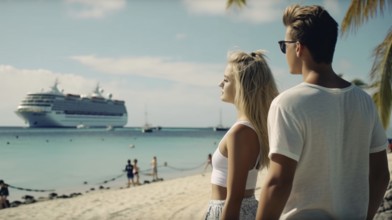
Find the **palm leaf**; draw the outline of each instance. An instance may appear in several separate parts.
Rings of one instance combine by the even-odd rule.
[[[361,88],[367,88],[368,86],[363,80],[359,79],[354,79],[350,82],[353,84]]]
[[[245,6],[246,4],[246,0],[228,0],[227,3],[227,8],[229,8],[234,4],[235,4],[240,7]]]
[[[378,12],[382,15],[386,6],[387,7],[392,8],[392,2],[389,0],[352,0],[348,10],[342,22],[341,29],[342,36],[343,35],[350,31],[356,32],[359,27],[370,19],[376,16]]]
[[[385,129],[388,127],[390,118],[392,106],[392,90],[391,86],[392,80],[392,27],[388,34],[382,43],[375,48],[373,52],[374,62],[371,71],[371,76],[374,82],[379,82],[379,90],[377,94],[377,103],[375,99],[375,102],[379,111],[381,120]]]

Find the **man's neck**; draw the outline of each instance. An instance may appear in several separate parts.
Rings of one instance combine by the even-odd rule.
[[[352,84],[344,80],[336,74],[333,70],[331,65],[329,64],[315,64],[317,65],[306,66],[304,65],[302,70],[303,80],[304,82],[317,85],[328,88],[345,88],[351,85]]]

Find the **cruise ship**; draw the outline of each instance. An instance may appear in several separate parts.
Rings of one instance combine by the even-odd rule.
[[[127,123],[128,117],[125,102],[121,100],[114,100],[110,94],[106,99],[103,95],[103,92],[98,85],[93,92],[89,95],[65,94],[58,89],[58,83],[57,80],[48,92],[29,93],[22,101],[15,112],[18,116],[22,118],[29,127],[62,127],[79,128],[104,127],[111,129],[118,127],[122,127]]]

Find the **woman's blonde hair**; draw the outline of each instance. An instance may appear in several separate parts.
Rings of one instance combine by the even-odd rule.
[[[268,167],[269,163],[268,152],[269,154],[269,147],[267,125],[267,117],[269,108],[272,101],[278,94],[278,92],[274,78],[268,65],[263,51],[259,50],[249,54],[239,51],[229,52],[228,57],[228,64],[231,65],[235,81],[236,92],[234,102],[237,107],[243,112],[253,125],[258,136],[260,147],[260,152],[259,167]]]

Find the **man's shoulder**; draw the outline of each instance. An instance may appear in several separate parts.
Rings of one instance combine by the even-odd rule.
[[[275,98],[273,102],[274,104],[281,103],[285,103],[289,102],[292,103],[298,100],[302,99],[303,93],[304,95],[304,90],[306,90],[308,89],[306,85],[302,84],[299,84],[282,92]]]

